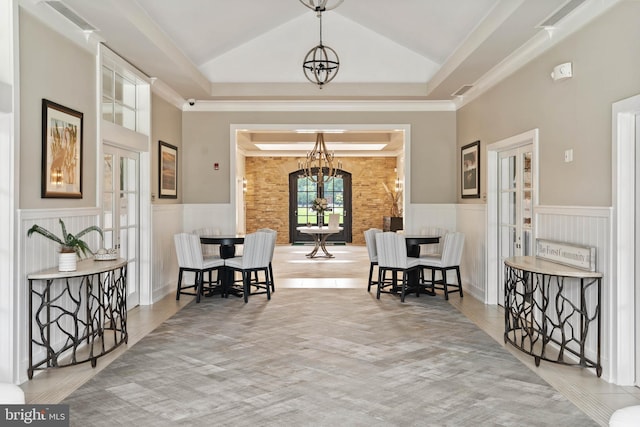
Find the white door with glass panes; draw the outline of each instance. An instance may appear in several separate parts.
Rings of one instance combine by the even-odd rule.
[[[533,237],[533,224],[532,205],[534,198],[532,159],[533,151],[533,145],[529,144],[511,150],[499,152],[498,177],[498,249],[502,266],[505,258],[516,256],[524,256],[533,255],[534,246]],[[500,280],[498,299],[500,305],[504,304],[504,283]]]
[[[117,249],[120,258],[127,259],[127,309],[139,305],[139,164],[139,154],[134,152],[108,145],[104,145],[104,153],[103,200],[102,207],[103,217],[104,247],[108,249]]]

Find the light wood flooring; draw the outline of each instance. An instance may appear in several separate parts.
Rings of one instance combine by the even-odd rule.
[[[640,388],[615,386],[597,378],[592,371],[542,361],[539,367],[535,367],[533,358],[503,343],[504,314],[500,307],[487,306],[467,294],[463,299],[452,294],[449,301],[457,309],[520,360],[523,365],[537,374],[565,396],[599,424],[606,426],[611,415],[616,409],[631,405],[640,405]],[[365,246],[337,246],[330,246],[329,251],[336,257],[331,259],[322,258],[308,259],[304,256],[312,249],[307,246],[278,246],[274,258],[274,269],[276,288],[361,288],[366,291],[369,263]],[[22,384],[28,403],[58,403],[151,331],[191,301],[190,297],[183,297],[177,302],[171,294],[152,306],[141,306],[130,311],[128,316],[129,344],[121,347],[99,359],[95,369],[87,363],[72,367],[54,369],[39,373],[32,380]],[[240,298],[237,303],[243,304]]]

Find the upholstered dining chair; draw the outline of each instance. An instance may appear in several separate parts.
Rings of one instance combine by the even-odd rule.
[[[460,272],[460,265],[464,244],[465,237],[464,233],[458,232],[452,232],[445,235],[443,240],[442,253],[439,255],[426,255],[419,258],[422,280],[423,284],[430,284],[433,292],[436,289],[444,291],[445,300],[449,300],[449,293],[458,291],[461,298],[463,296],[463,291]],[[449,270],[455,270],[457,278],[457,283],[448,283],[447,274]],[[431,269],[431,281],[424,279],[424,270]],[[436,280],[435,274],[438,270],[441,275],[441,280]]]
[[[225,260],[225,266],[233,271],[238,271],[242,274],[244,302],[247,303],[249,295],[267,293],[267,299],[271,299],[271,287],[268,280],[272,244],[274,237],[273,233],[261,232],[256,232],[245,235],[244,244],[244,251],[242,256],[238,256],[231,258]],[[264,281],[252,279],[252,273],[264,272],[265,277]],[[264,290],[251,293],[251,286]]]
[[[200,303],[200,298],[204,291],[203,285],[205,272],[210,272],[213,270],[218,270],[225,265],[224,260],[219,257],[211,256],[206,259],[203,256],[199,236],[195,234],[185,233],[174,234],[174,240],[179,269],[179,274],[177,286],[176,300],[179,300],[181,294],[192,295],[196,295],[196,302]],[[193,272],[195,275],[193,285],[183,285],[183,276],[185,272]],[[212,291],[215,287],[211,281],[211,274],[208,283],[208,290]],[[193,289],[193,292],[185,291],[185,289]]]
[[[378,266],[378,257],[375,238],[378,233],[382,233],[382,229],[372,228],[365,231],[364,234],[365,242],[370,262],[370,266],[368,280],[368,292],[370,292],[372,286],[377,284],[378,282],[373,280],[374,266]]]
[[[439,256],[442,252],[442,248],[444,237],[448,232],[446,229],[439,227],[423,227],[420,232],[421,235],[430,236],[439,236],[441,237],[440,241],[436,244],[430,244],[420,245],[420,254],[426,254],[433,255],[438,254]]]
[[[389,281],[384,281],[385,273],[389,270],[395,278],[398,273],[402,273],[401,298],[401,302],[404,302],[407,286],[409,272],[417,270],[419,263],[419,258],[407,257],[407,250],[404,235],[393,232],[384,232],[376,235],[376,246],[378,257],[378,276],[377,297],[379,300],[381,292],[390,293],[394,293],[396,285],[395,280]],[[384,287],[392,287],[392,291],[384,291]],[[419,286],[417,290],[417,295],[419,295]]]
[[[270,257],[268,275],[267,279],[269,283],[271,288],[271,292],[275,292],[275,286],[273,272],[273,268],[272,266],[275,249],[277,238],[277,231],[269,228],[261,228],[256,231],[261,232],[272,233],[272,243]]]
[[[208,244],[201,244],[202,253],[205,258],[212,256],[216,257],[220,257],[220,245]],[[193,233],[199,236],[217,236],[221,234],[219,228],[209,227],[205,227],[194,230]]]
[[[334,213],[333,214],[329,214],[329,218],[328,227],[331,228],[339,228],[340,214]]]

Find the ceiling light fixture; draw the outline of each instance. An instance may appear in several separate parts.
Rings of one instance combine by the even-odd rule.
[[[310,9],[315,11],[320,21],[319,29],[319,44],[310,50],[304,58],[303,69],[306,78],[311,82],[317,85],[321,89],[326,84],[333,80],[338,72],[340,64],[338,56],[334,49],[324,45],[322,41],[322,12],[333,9],[343,2],[339,0],[331,6],[327,7],[328,0],[300,0],[301,3]]]
[[[327,6],[330,0],[299,0],[302,4],[312,10],[317,12],[319,17],[319,13],[334,9],[344,1],[342,0],[336,0],[331,6]]]
[[[329,153],[326,147],[323,134],[321,131],[317,136],[316,142],[313,148],[307,155],[305,161],[298,161],[298,166],[303,172],[302,176],[307,178],[318,185],[318,187],[323,187],[326,182],[328,182],[338,175],[338,170],[342,168],[342,161],[335,161],[335,153]]]

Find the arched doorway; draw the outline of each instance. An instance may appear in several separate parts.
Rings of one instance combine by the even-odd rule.
[[[352,205],[352,181],[351,173],[338,169],[338,175],[323,185],[319,185],[303,175],[303,170],[298,170],[289,174],[289,229],[290,243],[307,242],[312,240],[310,235],[301,233],[296,228],[300,226],[318,225],[321,220],[325,227],[328,223],[328,214],[333,213],[340,214],[340,226],[344,228],[341,232],[330,235],[327,240],[335,242],[352,242],[352,223],[351,219]],[[331,210],[320,217],[309,208],[316,197],[326,198]]]

